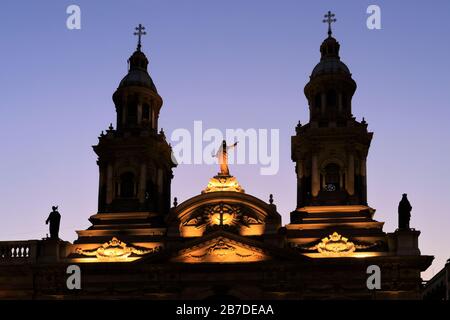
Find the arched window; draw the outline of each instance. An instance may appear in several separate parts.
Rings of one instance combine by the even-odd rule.
[[[318,92],[315,96],[314,102],[314,106],[317,108],[320,108],[321,106],[321,94],[319,93]]]
[[[335,91],[333,90],[329,90],[327,93],[327,105],[331,107],[333,107],[337,105],[337,96]]]
[[[135,103],[131,103],[128,105],[127,112],[127,119],[129,124],[136,124],[137,122],[137,106]]]
[[[149,121],[150,119],[150,106],[148,104],[144,104],[142,107],[142,120],[144,120]]]
[[[124,172],[120,177],[120,197],[125,198],[130,198],[134,197],[135,193],[135,181],[134,174],[131,172]]]
[[[324,168],[325,174],[325,189],[328,191],[335,191],[339,190],[340,186],[340,168],[337,164],[331,163]]]

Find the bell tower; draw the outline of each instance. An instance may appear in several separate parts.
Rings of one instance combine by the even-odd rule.
[[[292,160],[296,163],[297,185],[297,208],[320,205],[367,205],[366,169],[366,160],[373,133],[367,131],[367,124],[364,119],[359,123],[352,114],[352,98],[357,86],[348,68],[341,60],[339,55],[340,43],[332,36],[331,23],[337,21],[329,11],[324,22],[328,23],[328,36],[320,45],[321,60],[314,68],[304,90],[309,106],[310,121],[305,125],[297,124],[296,135],[292,137]]]
[[[159,245],[160,237],[165,234],[166,225],[165,221],[170,209],[172,170],[176,165],[172,160],[172,152],[163,131],[159,129],[158,122],[159,115],[163,102],[147,70],[149,61],[141,49],[141,36],[146,34],[144,26],[138,25],[134,34],[138,36],[137,49],[128,60],[128,72],[120,82],[113,96],[116,113],[116,128],[111,124],[108,129],[100,134],[98,144],[92,147],[98,157],[97,163],[99,168],[98,213],[88,218],[92,224],[87,230],[78,230],[77,244],[105,243],[116,237],[127,243],[134,242],[138,243],[145,242]]]
[[[139,38],[137,49],[128,60],[128,73],[121,81],[113,96],[117,117],[115,130],[111,124],[108,130],[100,135],[98,144],[93,147],[98,157],[98,163],[100,175],[99,186],[98,213],[151,211],[162,215],[168,212],[170,205],[170,188],[172,176],[172,169],[175,165],[171,158],[171,149],[162,130],[158,131],[158,118],[163,102],[147,70],[149,61],[146,56],[141,50],[141,36],[145,34],[143,25],[139,25],[135,34]]]

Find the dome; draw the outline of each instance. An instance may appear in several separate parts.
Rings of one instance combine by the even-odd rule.
[[[311,78],[317,76],[321,74],[338,73],[345,73],[350,75],[350,71],[348,67],[338,58],[328,58],[321,61],[314,67],[314,68],[311,74]]]
[[[127,86],[139,86],[146,87],[156,92],[157,92],[156,88],[147,70],[148,60],[144,53],[137,49],[133,54],[128,60],[129,64],[129,71],[127,75],[120,81],[119,88]]]
[[[119,85],[119,87],[131,86],[141,86],[149,88],[156,92],[157,92],[156,88],[153,82],[153,81],[147,71],[139,70],[130,70],[128,74],[122,79]]]
[[[311,78],[323,74],[327,74],[344,73],[350,75],[350,71],[348,67],[340,60],[339,53],[340,45],[338,41],[333,37],[330,34],[322,43],[320,47],[321,57],[320,62],[316,65],[311,74]]]

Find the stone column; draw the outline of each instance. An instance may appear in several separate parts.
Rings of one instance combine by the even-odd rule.
[[[122,125],[123,127],[126,123],[127,112],[128,113],[127,107],[123,107],[125,108],[122,108]]]
[[[114,196],[113,176],[113,168],[112,164],[108,163],[107,168],[107,173],[106,177],[107,181],[106,200],[106,204],[111,204]]]
[[[362,177],[366,177],[366,159],[362,159],[361,162],[361,170],[360,170],[361,172],[360,173]]]
[[[142,101],[139,100],[138,102],[137,109],[137,124],[141,124],[142,118],[142,105],[143,105]]]
[[[305,187],[303,184],[304,170],[303,165],[304,167],[304,160],[299,160],[296,165],[297,183],[297,207],[301,207],[303,203],[304,199],[303,198],[303,190]]]
[[[122,117],[121,121],[122,125],[122,127],[126,124],[126,120],[128,111],[128,98],[127,100],[126,98],[122,100],[121,113]]]
[[[347,184],[346,182],[347,191],[349,194],[350,195],[354,195],[355,191],[354,189],[355,181],[355,175],[354,158],[353,154],[350,153],[348,156],[347,176]]]
[[[102,187],[105,183],[105,168],[102,163],[99,167],[99,185],[100,191]]]
[[[153,103],[152,105],[151,108],[151,116],[152,128],[157,131],[158,129],[157,125],[157,121],[156,117],[155,110],[153,107]]]
[[[312,196],[317,197],[320,189],[320,178],[318,166],[318,158],[316,154],[315,153],[312,157],[312,187],[311,192],[312,190]]]
[[[324,115],[326,111],[326,95],[327,94],[323,93],[321,95],[321,114]]]
[[[99,163],[99,179],[98,198],[98,210],[104,210],[105,203],[103,202],[106,202],[106,196],[105,177],[105,171],[106,167],[103,163]]]
[[[367,178],[366,173],[367,175],[366,166],[366,160],[364,157],[361,161],[361,168],[360,172],[361,176],[361,181],[362,187],[361,185],[362,191],[361,189],[362,200],[365,204],[367,201]]]
[[[146,182],[146,164],[144,163],[142,164],[141,165],[140,174],[139,185],[138,196],[140,204],[145,202]]]
[[[339,92],[338,95],[338,110],[340,114],[342,111],[342,105],[343,107],[342,100],[342,93]]]
[[[163,187],[163,173],[162,169],[158,169],[157,174],[157,181],[158,189],[158,193],[162,194],[164,190]]]

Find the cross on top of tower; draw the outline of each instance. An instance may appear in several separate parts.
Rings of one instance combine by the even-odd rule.
[[[142,24],[140,24],[134,29],[138,32],[133,32],[135,33],[133,34],[138,36],[138,41],[137,50],[140,51],[141,47],[141,37],[142,35],[146,35],[145,28]]]
[[[332,23],[338,21],[334,18],[335,16],[336,15],[330,12],[332,11],[328,11],[328,13],[323,16],[327,19],[323,19],[323,23],[328,23],[328,36],[331,36],[332,33],[331,29],[331,25]]]

